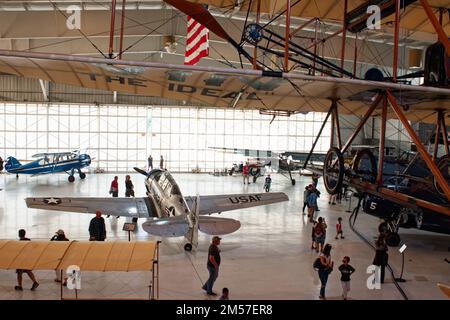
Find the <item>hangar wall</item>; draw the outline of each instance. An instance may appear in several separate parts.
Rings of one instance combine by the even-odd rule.
[[[233,162],[245,160],[241,155],[216,152],[207,148],[216,147],[243,148],[282,151],[287,150],[308,151],[326,115],[321,113],[298,114],[288,118],[282,117],[276,118],[270,125],[271,117],[261,115],[256,111],[231,110],[191,107],[167,106],[107,105],[52,103],[0,103],[0,155],[4,158],[11,155],[22,161],[30,161],[35,153],[79,150],[86,150],[94,158],[91,170],[98,168],[110,172],[130,172],[134,166],[146,168],[148,155],[152,153],[156,165],[161,154],[166,160],[166,167],[173,172],[185,172],[194,170],[204,172],[229,168]],[[326,151],[329,146],[329,126],[328,124],[315,150]]]

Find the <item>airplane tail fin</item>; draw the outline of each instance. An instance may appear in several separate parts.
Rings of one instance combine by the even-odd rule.
[[[15,158],[11,156],[7,158],[6,161],[5,167],[6,171],[13,170],[17,168],[21,167],[21,163]]]

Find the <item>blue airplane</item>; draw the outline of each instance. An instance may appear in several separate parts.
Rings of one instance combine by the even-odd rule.
[[[69,176],[68,178],[69,182],[74,182],[75,179],[74,174],[77,170],[80,178],[83,179],[87,176],[81,169],[90,165],[92,160],[88,154],[81,154],[76,151],[73,152],[43,153],[36,154],[31,157],[35,158],[39,158],[39,159],[23,165],[15,158],[11,156],[6,159],[5,170],[9,173],[15,173],[17,177],[21,174],[31,174],[32,176],[55,173],[66,172]]]

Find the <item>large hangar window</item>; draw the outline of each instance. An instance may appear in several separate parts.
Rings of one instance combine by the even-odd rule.
[[[146,168],[148,155],[152,153],[154,166],[158,168],[160,155],[165,158],[165,167],[174,172],[190,172],[197,170],[204,172],[229,168],[233,162],[243,161],[245,156],[212,151],[209,147],[241,148],[280,151],[309,151],[326,114],[316,113],[300,114],[289,117],[278,117],[270,124],[272,117],[260,115],[258,111],[250,111],[177,107],[167,107],[127,106],[120,105],[106,106],[70,104],[0,103],[0,155],[5,159],[9,154],[24,162],[33,160],[32,155],[37,153],[79,150],[85,151],[95,158],[91,166],[92,171],[99,168],[109,172],[122,172],[131,171],[134,166]],[[330,127],[327,125],[316,147],[317,151],[328,151]]]

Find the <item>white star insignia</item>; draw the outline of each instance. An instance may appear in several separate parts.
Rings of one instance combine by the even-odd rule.
[[[59,198],[55,198],[51,197],[52,198],[44,199],[45,204],[46,203],[52,205],[56,205],[61,203],[61,200]]]

